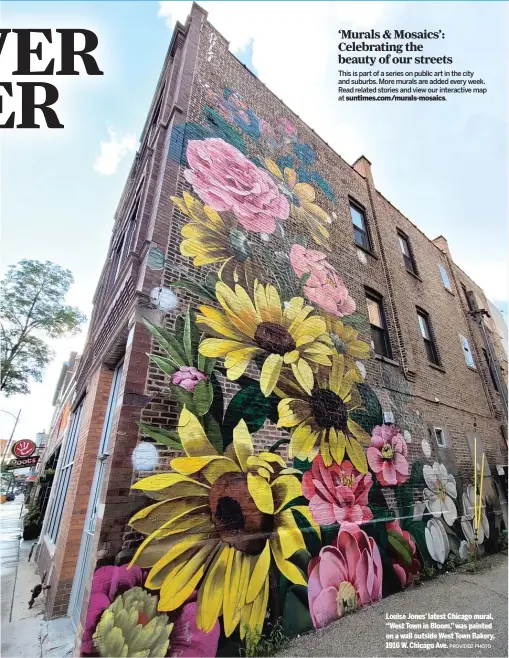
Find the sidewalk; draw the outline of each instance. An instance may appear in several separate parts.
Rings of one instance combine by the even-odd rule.
[[[41,592],[30,610],[28,605],[33,587],[40,583],[40,578],[36,573],[36,563],[27,560],[34,541],[21,541],[21,518],[22,496],[18,496],[16,501],[8,502],[0,506],[0,572],[2,597],[1,604],[1,628],[2,632],[1,655],[5,658],[64,658],[71,655],[74,638],[74,634],[69,619],[65,617],[49,621],[44,620],[44,596]]]
[[[500,658],[508,656],[507,629],[508,563],[506,554],[487,557],[480,571],[473,573],[461,573],[445,574],[420,586],[386,598],[338,621],[319,631],[294,639],[287,650],[280,655],[288,657],[304,657],[313,656],[402,658],[408,656],[433,658],[433,656],[467,658],[475,656]],[[493,641],[474,640],[472,649],[431,649],[413,647],[392,649],[386,647],[386,634],[392,632],[386,625],[386,615],[438,613],[455,613],[459,615],[489,613],[493,614]],[[425,645],[427,640],[420,640],[417,644]],[[479,644],[492,646],[479,648]]]

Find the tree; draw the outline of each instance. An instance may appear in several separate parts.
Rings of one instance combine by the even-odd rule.
[[[1,371],[0,380],[0,389],[5,396],[29,393],[29,380],[41,381],[44,369],[55,353],[43,339],[54,339],[77,333],[81,324],[87,320],[78,308],[65,304],[65,297],[74,280],[70,271],[48,261],[44,262],[24,259],[15,265],[10,266],[0,286]]]

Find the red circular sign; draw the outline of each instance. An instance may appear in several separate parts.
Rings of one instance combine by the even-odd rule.
[[[27,458],[33,455],[36,449],[36,445],[33,441],[29,440],[21,440],[14,443],[12,447],[12,453],[18,458]]]

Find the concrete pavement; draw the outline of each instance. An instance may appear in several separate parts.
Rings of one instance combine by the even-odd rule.
[[[69,619],[65,617],[49,621],[44,620],[44,597],[42,593],[37,598],[32,608],[27,607],[33,587],[40,583],[40,578],[36,573],[36,564],[27,560],[34,541],[23,541],[21,526],[22,496],[18,496],[15,501],[7,502],[0,506],[0,560],[1,598],[1,628],[2,632],[1,651],[2,658],[63,658],[71,655],[74,635]]]
[[[501,554],[483,559],[481,570],[475,573],[459,573],[445,574],[436,579],[382,600],[340,620],[317,632],[296,638],[282,655],[288,657],[323,656],[348,657],[385,657],[396,658],[424,656],[428,658],[452,656],[467,658],[475,656],[502,658],[508,657],[507,629],[508,599],[508,570],[507,555]],[[467,615],[472,614],[492,614],[493,630],[477,630],[478,633],[495,634],[494,640],[416,640],[406,640],[407,648],[396,648],[387,646],[386,633],[396,633],[387,626],[387,615],[407,615],[408,624],[409,614],[423,614],[427,613]],[[410,643],[424,645],[435,644],[433,648],[410,648]],[[473,644],[473,648],[452,648],[453,644],[466,645]],[[453,633],[468,634],[468,630],[452,628]],[[438,624],[451,623],[448,619],[432,622]],[[490,623],[490,620],[473,621],[468,623]],[[413,634],[433,631],[413,631]],[[436,647],[437,642],[448,647]]]

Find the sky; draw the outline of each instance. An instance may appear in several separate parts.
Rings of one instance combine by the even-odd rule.
[[[508,4],[499,2],[202,2],[212,23],[230,41],[230,48],[261,80],[351,164],[363,153],[371,162],[376,188],[431,238],[444,234],[455,261],[482,287],[497,307],[507,313],[508,287],[507,245],[508,175]],[[23,258],[53,261],[71,270],[75,281],[67,300],[90,316],[94,291],[107,251],[115,212],[137,145],[176,20],[185,21],[191,2],[1,2],[1,27],[87,27],[98,34],[97,62],[105,75],[59,78],[59,114],[64,130],[2,131],[0,179],[2,230],[0,271]],[[358,30],[443,30],[446,39],[426,45],[426,54],[453,56],[455,69],[470,70],[484,79],[489,92],[483,96],[458,95],[443,103],[338,103],[336,94],[338,29]],[[81,351],[85,338],[85,329],[80,335],[59,341],[41,384],[33,384],[31,394],[0,400],[0,438],[8,438],[19,409],[22,415],[14,438],[34,438],[36,432],[48,429],[53,412],[51,402],[61,367],[71,350]],[[8,80],[14,58],[14,42],[6,43],[0,61],[0,80]],[[58,57],[58,44],[54,43],[50,54]],[[40,75],[39,80],[55,81]]]

